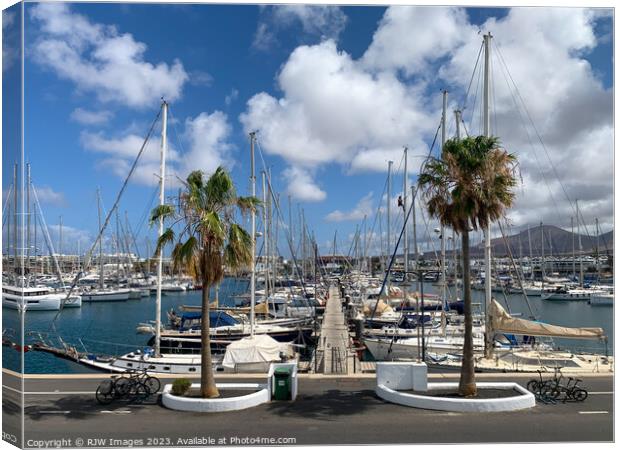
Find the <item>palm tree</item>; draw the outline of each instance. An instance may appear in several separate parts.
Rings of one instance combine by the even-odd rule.
[[[456,140],[448,140],[443,147],[441,158],[429,158],[422,168],[418,182],[426,201],[429,214],[439,220],[442,225],[450,227],[462,237],[465,330],[463,349],[463,357],[459,387],[459,394],[465,396],[473,396],[477,393],[474,370],[469,244],[469,232],[478,229],[486,229],[487,225],[501,218],[514,201],[515,196],[513,189],[517,183],[517,161],[515,156],[500,148],[498,139],[494,137],[479,136]]]
[[[197,170],[189,174],[184,184],[185,189],[181,196],[178,210],[172,205],[166,204],[156,207],[152,212],[150,220],[152,224],[161,217],[173,219],[172,225],[163,232],[157,243],[156,254],[161,251],[166,244],[176,242],[171,255],[175,270],[183,269],[197,281],[202,283],[201,358],[201,398],[208,398],[220,396],[214,381],[210,343],[210,326],[209,319],[210,301],[209,297],[210,287],[222,281],[224,274],[224,266],[233,271],[253,264],[251,249],[253,237],[235,222],[235,212],[239,211],[243,214],[256,208],[260,202],[256,197],[238,197],[230,175],[221,166],[208,179],[204,180],[202,171]],[[172,227],[181,223],[181,232],[176,236]]]

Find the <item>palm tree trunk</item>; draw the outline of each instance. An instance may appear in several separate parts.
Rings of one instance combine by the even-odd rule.
[[[464,309],[465,331],[464,335],[463,354],[461,369],[459,388],[459,394],[463,396],[476,396],[477,390],[475,380],[473,342],[473,324],[471,295],[470,272],[469,231],[463,231],[462,236],[463,277]]]
[[[210,313],[209,294],[211,286],[203,276],[202,298],[201,341],[201,378],[200,393],[202,398],[209,398],[218,397],[219,393],[216,386],[213,373],[211,349],[210,344]]]

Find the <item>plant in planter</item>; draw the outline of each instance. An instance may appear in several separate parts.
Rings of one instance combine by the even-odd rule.
[[[184,378],[174,380],[172,385],[171,394],[177,396],[185,396],[189,390],[191,386],[191,381],[185,378]]]

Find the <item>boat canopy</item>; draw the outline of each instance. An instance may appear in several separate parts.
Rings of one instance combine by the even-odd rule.
[[[492,299],[490,307],[491,329],[496,332],[510,333],[519,335],[540,336],[546,336],[566,338],[593,339],[604,339],[605,335],[602,328],[572,328],[554,325],[517,318],[512,317],[495,299]]]
[[[181,318],[181,324],[179,328],[179,331],[196,330],[201,328],[202,312],[184,312]],[[238,324],[237,320],[225,312],[221,311],[210,311],[209,315],[210,323],[210,327],[214,328],[226,326],[232,326]]]
[[[291,356],[292,352],[289,344],[279,342],[268,335],[264,334],[260,334],[243,338],[233,342],[227,346],[222,365],[228,368],[234,368],[238,365],[262,363],[279,362],[284,355]]]

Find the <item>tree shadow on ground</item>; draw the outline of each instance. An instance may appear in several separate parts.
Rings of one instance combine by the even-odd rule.
[[[331,389],[315,395],[307,394],[300,394],[294,402],[286,401],[273,401],[267,405],[267,410],[286,417],[298,417],[309,418],[319,420],[337,420],[337,416],[360,414],[372,407],[385,403],[378,398],[373,390],[345,390]]]
[[[110,405],[102,405],[98,403],[94,396],[67,396],[55,400],[42,402],[24,408],[24,412],[27,417],[32,420],[37,421],[59,415],[69,419],[86,419],[100,414],[104,411],[108,411],[111,414],[123,414],[123,411],[132,411],[141,410],[159,404],[159,395],[140,401],[115,400]]]

